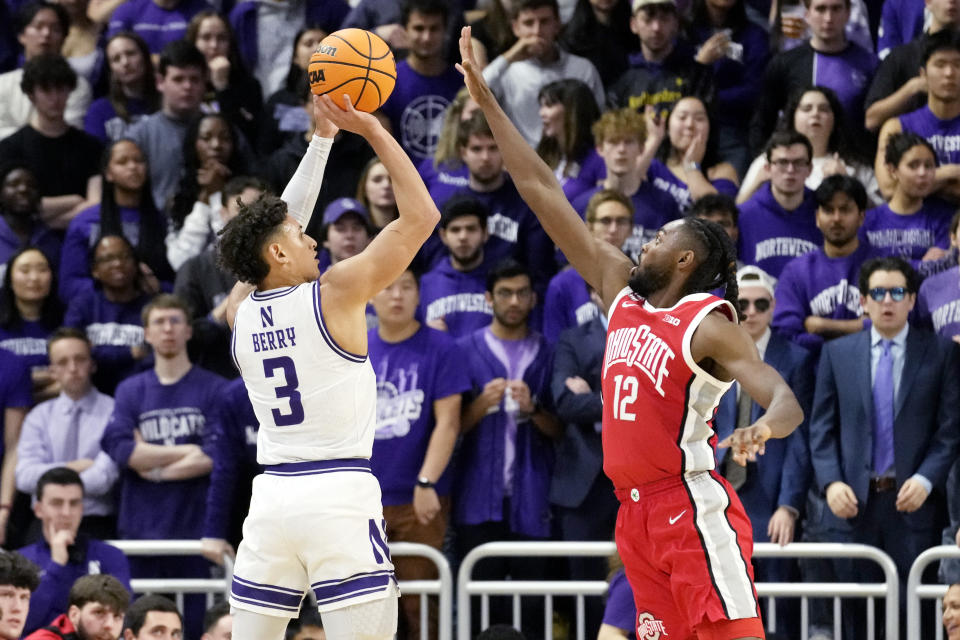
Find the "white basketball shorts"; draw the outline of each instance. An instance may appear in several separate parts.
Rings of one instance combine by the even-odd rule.
[[[238,549],[229,604],[238,608],[277,617],[295,617],[307,588],[314,591],[320,613],[397,594],[398,590],[387,590],[390,583],[397,584],[387,544],[379,484],[365,458],[292,463],[270,466],[254,480],[250,509],[243,525],[243,539]]]

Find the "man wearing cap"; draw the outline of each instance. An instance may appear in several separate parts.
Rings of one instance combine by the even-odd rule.
[[[875,254],[868,244],[859,238],[859,231],[864,221],[867,198],[863,185],[854,178],[841,174],[825,178],[816,191],[816,224],[822,233],[824,241],[821,248],[794,259],[786,264],[777,283],[777,308],[773,315],[773,327],[778,333],[817,354],[826,340],[860,331],[866,326],[857,282],[859,270],[864,261]]]
[[[369,211],[358,201],[351,198],[339,198],[330,203],[324,211],[321,238],[323,251],[317,253],[321,274],[338,262],[359,254],[369,243],[375,233],[375,229],[371,221]]]
[[[807,437],[807,422],[813,394],[813,359],[809,352],[772,331],[770,326],[776,304],[773,279],[757,266],[747,266],[738,270],[739,308],[745,318],[742,324],[755,343],[761,358],[780,373],[793,391],[804,412],[805,421],[787,438],[767,441],[765,454],[744,466],[734,463],[729,449],[718,450],[718,468],[735,489],[751,521],[755,542],[773,542],[784,545],[794,540],[796,522],[803,508],[812,473],[809,460]],[[763,414],[763,408],[744,393],[739,384],[735,384],[721,400],[715,420],[716,436],[722,440],[736,428],[752,424]],[[798,579],[796,561],[779,559],[754,560],[757,582],[784,582]],[[778,628],[792,628],[790,624],[783,626],[783,615],[789,615],[790,610],[781,608],[778,601]]]
[[[628,107],[642,111],[647,104],[655,107],[658,117],[663,118],[680,98],[687,95],[697,95],[707,99],[712,92],[712,73],[711,66],[695,62],[693,49],[686,43],[677,39],[680,21],[675,0],[633,0],[630,27],[640,40],[641,51],[630,56],[631,67],[614,83],[609,92],[608,103],[615,107]]]

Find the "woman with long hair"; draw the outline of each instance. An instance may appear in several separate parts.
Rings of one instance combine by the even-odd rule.
[[[251,141],[256,141],[263,100],[261,87],[256,78],[246,70],[239,52],[235,35],[228,21],[215,11],[211,9],[196,14],[191,20],[186,31],[185,39],[195,45],[205,57],[208,68],[208,84],[204,102],[207,111],[220,112]]]
[[[0,292],[0,347],[21,357],[30,369],[35,402],[56,395],[59,390],[48,369],[47,341],[52,332],[62,323],[63,308],[54,292],[54,273],[49,261],[40,249],[34,246],[26,246],[11,257],[7,262]]]
[[[842,106],[835,92],[827,87],[812,86],[795,93],[785,107],[777,130],[798,132],[807,137],[813,148],[812,170],[805,182],[807,188],[815,190],[826,176],[843,173],[856,178],[865,186],[869,200],[876,204],[882,201],[874,172],[870,165],[870,159],[862,157],[850,141],[848,122]],[[766,157],[762,154],[753,160],[744,178],[736,199],[738,204],[747,200],[769,177],[766,168]]]
[[[637,49],[638,40],[635,34],[630,30],[631,8],[629,0],[577,0],[572,16],[566,24],[560,39],[561,45],[569,52],[588,59],[594,64],[600,74],[604,86],[611,86],[629,66],[628,55]]]
[[[458,141],[460,127],[478,107],[469,94],[468,90],[464,87],[457,94],[447,109],[433,158],[427,158],[419,164],[418,171],[429,191],[438,183],[458,187],[466,187],[468,183],[467,170],[461,159]]]
[[[605,168],[602,158],[597,154],[591,130],[592,125],[601,115],[593,94],[587,85],[577,79],[564,79],[545,84],[539,92],[540,117],[543,125],[541,138],[537,148],[538,154],[552,169],[563,187],[568,199],[572,200],[585,191],[594,187],[605,176]]]
[[[184,141],[184,168],[177,192],[168,211],[172,228],[166,239],[167,259],[175,270],[188,259],[199,253],[204,248],[194,246],[181,235],[187,216],[196,211],[199,203],[206,205],[200,214],[211,217],[213,212],[219,212],[222,202],[222,190],[229,178],[245,174],[246,164],[240,153],[236,131],[222,114],[210,113],[196,118],[188,127]],[[208,226],[216,222],[212,219],[207,221]]]
[[[676,202],[681,212],[688,210],[694,201],[705,195],[723,193],[732,196],[737,192],[737,172],[729,162],[721,161],[717,158],[713,142],[711,124],[706,105],[699,97],[687,96],[678,101],[671,110],[665,124],[658,122],[647,113],[647,134],[662,138],[659,153],[660,161],[652,162],[648,174],[655,187],[669,194]]]
[[[935,150],[927,140],[913,133],[898,133],[889,137],[885,151],[885,160],[894,185],[894,191],[889,201],[867,212],[861,230],[872,247],[882,255],[898,256],[911,261],[915,265],[921,261],[937,260],[945,256],[950,246],[950,223],[957,207],[931,195],[936,187],[937,160]]]
[[[142,116],[156,111],[159,107],[159,94],[156,87],[154,68],[147,45],[139,35],[129,31],[121,31],[108,38],[105,48],[107,86],[107,95],[91,102],[84,120],[84,128],[86,132],[107,143],[121,138],[129,126]]]
[[[373,224],[379,231],[399,215],[391,178],[385,166],[378,158],[374,157],[365,166],[358,182],[356,199],[364,205],[370,214]]]
[[[166,217],[157,210],[152,199],[147,165],[144,154],[132,139],[120,139],[106,148],[101,165],[103,188],[101,202],[80,213],[68,227],[62,255],[60,271],[60,298],[66,301],[93,287],[94,282],[89,267],[89,254],[100,235],[123,235],[139,250],[142,260],[139,267],[155,293],[159,291],[160,281],[172,283],[174,274],[166,260],[164,242],[167,224]]]
[[[103,51],[100,47],[100,38],[103,26],[90,19],[87,14],[89,0],[57,0],[57,4],[63,7],[69,16],[70,26],[60,52],[74,70],[78,76],[85,78],[91,85],[95,85],[102,68]]]
[[[265,156],[279,149],[287,139],[303,134],[310,128],[309,114],[304,110],[302,97],[298,89],[306,76],[310,58],[321,41],[328,35],[328,31],[318,25],[308,25],[296,33],[293,40],[293,52],[289,69],[283,86],[267,98],[263,109],[260,126],[260,136],[257,142],[259,152]]]
[[[138,267],[139,261],[134,248],[125,236],[108,234],[97,239],[90,254],[90,271],[95,282],[94,286],[70,300],[64,319],[64,325],[85,331],[91,344],[93,356],[98,365],[93,377],[94,384],[102,392],[112,396],[118,383],[141,368],[140,364],[146,355],[141,312],[151,298],[149,289]]]
[[[687,29],[687,40],[698,49],[696,62],[711,67],[714,92],[711,103],[717,154],[721,158],[730,162],[740,175],[744,174],[750,159],[748,152],[748,118],[744,115],[753,112],[762,89],[763,74],[770,56],[768,35],[762,28],[748,20],[744,0],[694,0]]]

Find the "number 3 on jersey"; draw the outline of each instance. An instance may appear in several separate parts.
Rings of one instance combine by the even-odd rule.
[[[615,389],[613,407],[613,414],[615,419],[622,420],[636,420],[636,415],[632,409],[638,396],[639,384],[637,378],[633,376],[617,375],[614,377]]]
[[[273,378],[277,370],[282,371],[283,377],[282,384],[275,389],[276,397],[281,400],[287,399],[289,405],[290,413],[282,413],[280,409],[272,408],[272,416],[277,427],[298,425],[303,422],[305,416],[300,394],[298,390],[299,381],[293,360],[285,355],[280,357],[270,358],[263,360],[264,375],[268,378]]]

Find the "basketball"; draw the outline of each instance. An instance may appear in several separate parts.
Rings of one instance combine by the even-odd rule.
[[[396,69],[394,57],[387,43],[374,33],[359,28],[349,28],[334,32],[322,40],[316,51],[311,57],[308,68],[308,74],[312,92],[317,95],[329,94],[334,103],[345,109],[343,95],[348,94],[356,110],[372,113],[385,102],[394,89],[396,81]]]

